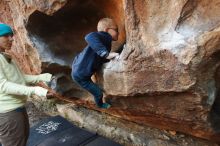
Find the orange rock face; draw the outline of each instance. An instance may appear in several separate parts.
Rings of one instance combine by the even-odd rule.
[[[69,76],[71,63],[75,55],[83,49],[85,45],[84,36],[91,31],[96,31],[96,25],[99,19],[105,17],[111,17],[117,22],[120,34],[118,41],[113,43],[113,50],[115,50],[122,44],[126,42],[120,55],[120,59],[112,61],[104,65],[102,70],[99,74],[99,82],[105,90],[109,100],[113,103],[114,107],[111,111],[105,111],[110,114],[136,122],[161,128],[184,132],[197,136],[216,140],[220,134],[213,131],[219,131],[218,120],[218,113],[220,116],[219,79],[219,59],[220,37],[220,0],[212,0],[208,1],[202,0],[171,0],[167,1],[155,0],[142,1],[128,0],[89,0],[85,1],[75,0],[70,1],[64,0],[46,0],[43,2],[39,0],[22,1],[16,0],[11,1],[1,1],[0,6],[1,10],[0,21],[7,23],[14,27],[15,31],[15,42],[11,53],[26,72],[35,74],[45,70],[57,74],[64,73],[66,77]],[[65,88],[68,78],[62,86],[69,96],[83,96],[86,94],[77,89],[76,85],[71,86],[71,80],[68,81],[68,90]]]

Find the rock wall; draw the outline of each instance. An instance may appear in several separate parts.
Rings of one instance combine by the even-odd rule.
[[[124,1],[125,13],[126,35],[126,45],[120,56],[121,58],[119,61],[115,60],[106,65],[103,70],[103,75],[101,79],[104,88],[107,94],[116,97],[112,99],[113,105],[117,105],[124,113],[119,115],[128,119],[141,123],[145,120],[152,125],[159,125],[163,128],[171,127],[176,124],[191,122],[188,128],[184,127],[188,132],[192,129],[191,134],[198,135],[205,135],[207,134],[192,130],[203,129],[200,127],[206,127],[209,122],[213,123],[213,117],[209,115],[215,101],[215,107],[219,106],[219,102],[217,82],[218,75],[216,75],[219,65],[219,51],[220,45],[219,41],[220,19],[218,10],[220,1],[195,1],[191,0],[173,1],[172,0],[166,1],[129,1]],[[168,122],[163,125],[157,120],[173,120],[173,125]],[[178,125],[173,129],[181,129]],[[116,96],[124,96],[124,100],[122,97],[117,98]],[[193,127],[192,123],[196,123]],[[134,115],[132,118],[130,115]]]
[[[31,1],[22,1],[18,0],[12,1],[4,0],[0,2],[0,6],[2,7],[1,12],[3,15],[0,16],[0,21],[6,23],[7,23],[14,27],[15,35],[15,42],[13,46],[12,52],[11,52],[13,55],[17,60],[23,70],[28,73],[33,73],[35,74],[41,72],[41,61],[39,57],[40,57],[36,48],[36,46],[32,40],[31,39],[29,33],[26,28],[28,20],[31,14],[37,11],[43,12],[48,15],[52,14],[64,5],[66,2],[65,0],[63,1],[53,0],[45,1],[43,4],[42,1],[37,0]]]
[[[118,80],[123,80],[116,83],[121,87],[118,91],[112,88],[110,83],[104,84],[108,92],[114,95],[116,94],[124,96],[131,95],[137,93],[160,92],[180,92],[185,91],[197,85],[199,79],[203,80],[205,76],[198,76],[202,73],[199,68],[202,66],[202,62],[208,62],[208,58],[218,51],[219,43],[218,30],[220,20],[218,10],[219,1],[214,1],[210,2],[204,1],[171,1],[125,1],[126,16],[125,17],[127,37],[126,47],[122,53],[120,62],[114,62],[107,65],[104,77],[106,83],[113,76]],[[214,44],[211,46],[207,44],[207,43]],[[213,76],[213,72],[209,75]],[[214,66],[210,66],[211,69]]]
[[[115,19],[119,27],[120,36],[118,41],[113,43],[113,50],[115,50],[122,44],[126,42],[120,55],[120,59],[112,61],[104,65],[103,70],[98,74],[99,81],[106,93],[107,99],[113,104],[113,108],[104,112],[132,121],[165,129],[170,129],[185,132],[197,136],[216,140],[220,134],[213,131],[218,131],[219,126],[216,126],[220,112],[219,83],[219,72],[220,26],[220,14],[219,12],[220,0],[212,0],[208,1],[204,0],[137,0],[108,0],[104,1],[100,0],[89,0],[85,1],[75,0],[47,0],[43,2],[39,0],[22,1],[18,0],[9,1],[3,0],[0,4],[1,11],[0,20],[13,26],[15,30],[15,42],[11,53],[14,56],[25,72],[35,74],[42,71],[60,75],[66,79],[61,80],[60,86],[62,93],[65,91],[65,95],[81,97],[89,95],[72,83],[69,74],[71,70],[70,66],[74,56],[85,46],[84,35],[91,31],[96,31],[96,25],[98,20],[103,17],[110,17]]]

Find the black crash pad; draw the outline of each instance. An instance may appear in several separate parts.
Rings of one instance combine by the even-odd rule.
[[[112,141],[100,136],[95,133],[90,132],[76,126],[60,116],[54,116],[56,117],[51,117],[47,119],[42,121],[30,129],[30,135],[28,141],[27,146],[120,146],[120,145]]]

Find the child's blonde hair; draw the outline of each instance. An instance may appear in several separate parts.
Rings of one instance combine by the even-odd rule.
[[[98,22],[97,29],[99,31],[106,31],[107,28],[116,27],[117,27],[117,26],[113,19],[109,18],[103,18]]]

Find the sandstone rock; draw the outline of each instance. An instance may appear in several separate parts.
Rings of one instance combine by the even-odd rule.
[[[35,74],[42,71],[56,74],[63,73],[68,77],[71,71],[70,67],[74,56],[86,45],[84,41],[84,35],[92,31],[96,31],[96,25],[98,20],[103,17],[111,17],[115,19],[119,27],[120,36],[118,41],[113,44],[113,50],[117,50],[118,47],[126,41],[126,44],[121,52],[119,60],[114,60],[104,65],[103,69],[99,74],[99,82],[103,87],[107,96],[107,100],[111,101],[113,105],[113,109],[109,111],[103,111],[118,117],[139,123],[154,126],[160,128],[180,131],[204,138],[217,140],[220,134],[213,131],[220,130],[214,123],[218,123],[216,116],[220,114],[219,81],[220,77],[219,72],[220,24],[220,0],[212,0],[208,1],[202,0],[150,0],[146,1],[124,0],[89,0],[85,1],[75,0],[70,1],[64,0],[47,0],[43,1],[37,0],[24,1],[16,0],[10,1],[4,0],[0,2],[1,13],[0,11],[0,21],[9,24],[15,28],[15,41],[11,53],[25,72]],[[67,91],[77,97],[79,93],[74,89],[72,91]],[[62,85],[66,89],[71,81],[71,77],[66,86]],[[218,113],[212,114],[213,111]],[[82,93],[83,96],[87,94]]]

